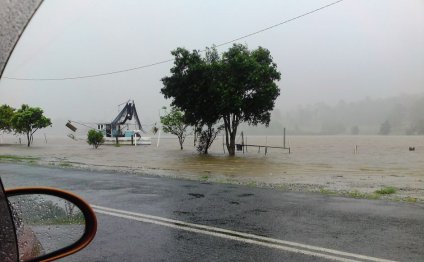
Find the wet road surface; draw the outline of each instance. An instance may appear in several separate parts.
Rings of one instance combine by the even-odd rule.
[[[62,261],[265,261],[377,261],[381,259],[399,261],[424,261],[424,205],[420,203],[402,203],[377,200],[361,200],[307,193],[297,193],[224,184],[219,184],[136,175],[63,169],[7,164],[0,164],[0,174],[6,187],[23,186],[52,186],[72,191],[80,195],[96,208],[99,226],[95,240],[84,250]]]

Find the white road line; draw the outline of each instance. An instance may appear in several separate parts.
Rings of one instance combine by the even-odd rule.
[[[187,231],[219,237],[238,241],[282,250],[311,256],[315,256],[337,261],[348,262],[366,261],[379,262],[393,262],[395,261],[372,257],[330,249],[303,244],[294,242],[281,240],[272,238],[225,229],[214,227],[196,224],[145,214],[109,208],[95,205],[91,205],[95,210],[98,213],[119,217],[142,222],[155,224]]]

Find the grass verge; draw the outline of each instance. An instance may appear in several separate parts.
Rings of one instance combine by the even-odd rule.
[[[17,162],[28,161],[32,163],[41,158],[37,157],[22,156],[6,155],[0,155],[0,161],[4,160],[7,161],[13,161]]]
[[[396,193],[397,189],[393,187],[389,186],[391,187],[385,187],[375,191],[375,194],[384,195],[388,195]]]
[[[322,188],[319,191],[319,193],[331,196],[341,196],[359,199],[368,199],[375,200],[380,199],[380,195],[375,193],[364,193],[357,190],[349,191],[334,191]]]
[[[72,167],[72,164],[68,162],[60,162],[59,165],[61,167]]]
[[[359,190],[355,190],[353,191],[347,192],[347,196],[354,198],[363,199],[371,199],[375,200],[380,198],[380,195],[375,193],[364,193],[357,191]]]

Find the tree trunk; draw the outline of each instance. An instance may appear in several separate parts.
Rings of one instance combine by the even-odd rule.
[[[208,134],[206,144],[205,150],[204,154],[208,154],[208,150],[210,146],[210,142],[212,134],[212,127],[208,127]]]
[[[179,138],[180,150],[183,150],[183,141],[182,137],[177,137]]]
[[[230,136],[229,147],[227,147],[230,156],[235,156],[235,141],[236,135],[233,131],[233,133],[230,132]]]
[[[233,115],[232,117],[228,116],[224,117],[224,121],[226,138],[226,143],[229,156],[235,156],[235,142],[238,125],[239,120],[237,116]]]
[[[31,138],[29,132],[27,132],[27,146],[30,147],[31,142]]]

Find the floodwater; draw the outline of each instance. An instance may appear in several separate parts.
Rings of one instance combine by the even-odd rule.
[[[103,145],[96,150],[86,144],[85,140],[75,141],[68,138],[47,138],[47,144],[43,138],[36,139],[34,146],[28,149],[25,145],[17,145],[17,138],[4,138],[0,150],[1,155],[19,155],[40,157],[45,164],[64,166],[80,166],[91,169],[103,169],[160,174],[179,177],[195,177],[204,179],[250,181],[275,184],[293,184],[339,190],[355,188],[371,191],[382,186],[396,186],[407,191],[414,191],[413,195],[424,195],[424,136],[288,136],[286,140],[286,146],[291,148],[291,152],[281,149],[268,149],[265,156],[265,148],[249,147],[244,152],[238,151],[236,157],[228,157],[224,150],[222,137],[217,137],[207,156],[196,153],[192,137],[188,137],[184,144],[184,150],[180,150],[176,137],[164,137],[158,142],[154,136],[151,146],[119,146]],[[247,136],[247,144],[275,146],[283,146],[283,136]],[[415,151],[409,151],[409,147],[415,147]],[[238,138],[238,144],[242,139]]]

